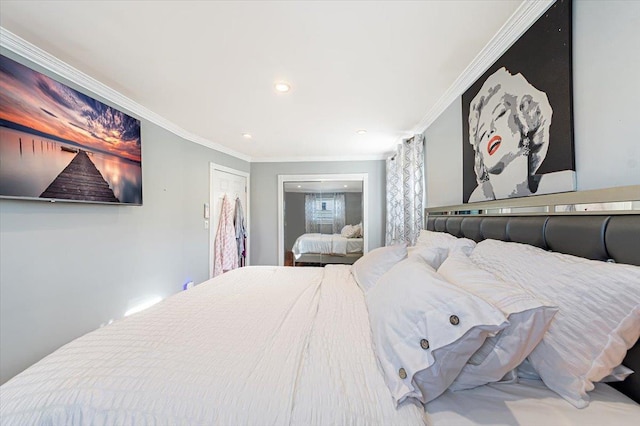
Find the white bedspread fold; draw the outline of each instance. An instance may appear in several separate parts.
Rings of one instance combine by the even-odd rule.
[[[379,367],[372,348],[373,344],[364,296],[350,272],[350,265],[327,265],[320,293],[318,311],[305,355],[295,394],[291,426],[322,425],[381,425],[425,425],[423,407],[407,403],[396,409]]]

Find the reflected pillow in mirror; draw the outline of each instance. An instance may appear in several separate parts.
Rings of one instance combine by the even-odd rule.
[[[354,237],[357,238],[362,238],[363,236],[363,229],[362,222],[360,222],[360,223],[354,226],[355,230],[355,234]]]
[[[342,228],[341,232],[341,236],[345,238],[353,238],[358,230],[353,226],[351,225],[346,225]]]

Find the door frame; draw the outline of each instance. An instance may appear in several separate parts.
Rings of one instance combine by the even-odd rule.
[[[246,198],[245,225],[247,237],[246,241],[245,250],[247,254],[246,259],[246,266],[250,266],[250,239],[251,235],[250,230],[250,173],[242,171],[210,162],[209,195],[209,245],[209,278],[213,278],[213,270],[214,260],[213,262],[215,236],[217,225],[212,223],[213,215],[211,212],[215,205],[215,201],[213,192],[216,185],[215,171],[220,171],[232,174],[246,178]]]
[[[368,173],[358,173],[354,174],[322,174],[300,175],[278,175],[278,266],[284,266],[284,182],[307,181],[349,181],[347,180],[362,181],[363,186],[362,191],[363,216],[362,214],[363,226],[363,254],[368,253],[368,227],[369,223],[368,210]]]

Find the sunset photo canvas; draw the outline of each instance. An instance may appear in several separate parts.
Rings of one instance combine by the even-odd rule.
[[[92,98],[0,54],[0,197],[130,204],[142,205],[141,135],[139,120]]]

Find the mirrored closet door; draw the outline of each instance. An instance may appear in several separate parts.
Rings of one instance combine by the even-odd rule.
[[[365,218],[365,186],[366,176],[358,175],[324,175],[320,176],[280,176],[279,188],[280,207],[281,211],[279,227],[280,240],[279,249],[280,264],[290,266],[320,266],[331,263],[351,264],[366,252],[365,237],[367,224]]]

